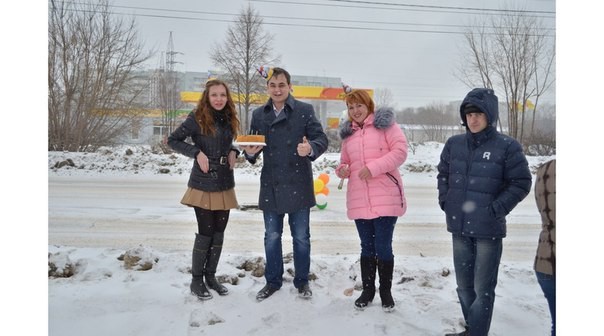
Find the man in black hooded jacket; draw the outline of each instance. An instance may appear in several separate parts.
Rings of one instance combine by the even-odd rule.
[[[498,119],[498,100],[492,89],[476,88],[467,94],[460,107],[460,115],[467,133],[453,136],[447,140],[440,157],[437,174],[440,207],[446,214],[447,230],[452,233],[454,263],[458,295],[466,325],[466,330],[448,335],[487,336],[492,317],[499,264],[502,252],[502,240],[506,235],[506,217],[518,203],[524,199],[531,190],[532,178],[527,161],[521,146],[516,140],[497,131],[496,126]]]

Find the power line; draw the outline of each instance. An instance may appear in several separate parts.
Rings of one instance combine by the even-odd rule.
[[[413,5],[406,5],[406,6],[427,7],[433,7],[429,9],[427,8],[422,9],[410,8],[384,7],[383,5],[394,6],[400,5],[405,6],[404,4],[381,3],[375,2],[363,2],[367,4],[383,4],[380,7],[376,6],[360,6],[335,4],[315,3],[291,1],[271,0],[248,0],[252,2],[261,2],[274,3],[282,5],[286,5],[290,4],[308,6],[321,6],[325,7],[371,9],[409,11],[421,12],[440,13],[467,14],[496,15],[509,14],[510,12],[540,14],[550,14],[554,16],[547,15],[543,16],[539,15],[530,15],[536,17],[540,17],[553,19],[555,16],[555,12],[541,11],[511,10],[483,9],[467,7],[441,6]],[[349,2],[363,4],[363,3],[355,1],[346,1]],[[339,1],[337,0],[326,0],[329,1]]]
[[[449,24],[416,23],[406,22],[378,21],[354,20],[337,19],[329,18],[325,19],[317,18],[311,18],[287,16],[260,15],[264,18],[275,19],[309,21],[321,21],[336,22],[351,23],[374,24],[396,25],[423,26],[446,27],[463,28],[467,27],[465,25]],[[221,15],[233,17],[240,15],[237,13],[225,13],[201,11],[186,10],[162,8],[141,7],[114,5],[110,5],[110,7],[118,8],[133,9],[168,12],[183,13],[194,14]],[[161,16],[161,17],[174,18],[182,18],[180,17]],[[546,28],[546,30],[552,30],[555,28]],[[135,15],[146,15],[144,14],[132,14]],[[226,22],[223,20],[216,20],[222,22]]]
[[[402,29],[377,27],[337,25],[311,24],[296,23],[286,22],[288,23],[269,21],[265,20],[264,24],[276,26],[301,27],[328,29],[362,30],[367,31],[386,31],[416,33],[450,34],[465,35],[464,31],[438,30]],[[277,16],[261,16],[265,18],[280,20],[324,21],[333,22],[373,24],[396,25],[424,26],[464,28],[467,27],[463,25],[443,24],[410,23],[403,22],[369,21],[334,19],[305,18]],[[233,19],[227,19],[205,18],[181,16],[153,14],[135,13],[111,12],[111,14],[122,15],[130,15],[138,17],[146,17],[168,19],[219,22],[232,23],[237,22]],[[113,5],[107,6],[113,8],[135,9],[165,12],[188,13],[200,14],[219,15],[235,17],[240,14],[199,11],[179,10],[161,8],[141,7]],[[86,12],[99,13],[95,10],[88,10],[78,9],[77,11]],[[544,28],[544,30],[552,31],[555,28]],[[70,11],[76,11],[75,9],[66,9]],[[549,37],[554,35],[545,35]]]
[[[525,13],[548,14],[555,14],[555,12],[549,11],[522,10],[500,9],[493,9],[481,8],[469,7],[447,6],[425,5],[410,4],[392,3],[370,1],[336,0],[328,0],[326,1],[351,3],[362,4],[384,5],[391,6],[396,6],[418,8],[445,9],[476,11],[484,12],[485,11],[493,12],[514,13]]]
[[[282,16],[260,15],[264,18],[273,19],[312,21],[320,21],[335,22],[350,23],[373,24],[396,25],[426,26],[443,27],[466,28],[466,25],[450,24],[411,23],[407,22],[378,21],[353,20],[326,18],[327,19],[319,18],[293,17],[291,16]],[[237,16],[240,14],[201,11],[183,10],[179,10],[162,8],[140,7],[115,5],[111,5],[111,7],[118,8],[135,9],[155,11],[172,12],[180,13],[199,14],[230,16],[231,17]],[[555,28],[544,28],[544,30],[555,30]],[[222,22],[226,22],[223,20],[216,20]],[[324,28],[324,26],[320,26],[320,28]],[[330,25],[325,27],[331,27]]]
[[[448,28],[462,28],[467,26],[459,25],[441,25],[425,23],[416,23],[400,22],[401,23],[375,20],[377,21],[362,20],[328,19],[307,17],[281,16],[269,16],[259,15],[270,20],[263,22],[268,26],[287,26],[297,28],[302,28],[306,27],[324,29],[337,29],[383,31],[406,32],[414,33],[463,34],[463,32],[451,30],[445,31],[442,27]],[[118,15],[127,15],[163,19],[220,22],[227,23],[235,23],[240,13],[230,13],[214,11],[201,11],[143,7],[109,5],[108,9],[122,9],[118,12],[111,13]],[[403,100],[409,100],[417,98],[430,98],[432,94],[421,89],[422,86],[418,87],[418,83],[414,82],[412,86],[404,89],[394,90],[393,94]],[[387,25],[409,25],[417,27],[441,27],[440,29],[431,30],[427,29],[398,29],[390,27],[379,27],[380,24]],[[383,80],[379,83],[386,83],[388,87],[396,87],[401,81],[387,81]],[[128,10],[143,11],[153,11],[158,14],[148,13],[127,13]],[[374,27],[366,27],[366,28],[350,25],[354,23],[372,25],[377,25]],[[344,24],[338,25],[320,24],[325,21]],[[211,15],[211,18],[195,17],[192,15]],[[294,20],[307,21],[309,24],[290,22]],[[407,91],[419,90],[421,91],[411,95]],[[440,11],[432,10],[434,11],[426,10],[427,12],[440,13]],[[280,4],[291,4],[291,2],[276,2]],[[430,87],[429,91],[433,90],[433,85],[429,85]],[[329,5],[338,8],[348,6],[337,6]],[[433,98],[441,98],[444,96],[440,95]],[[69,0],[64,3],[74,3]],[[279,20],[285,20],[288,22],[279,22]],[[309,5],[306,3],[300,3],[304,5]],[[495,15],[505,15],[500,13]],[[455,14],[461,14],[459,11]]]

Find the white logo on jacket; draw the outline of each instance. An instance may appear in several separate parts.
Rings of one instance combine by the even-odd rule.
[[[491,153],[489,152],[484,152],[483,154],[483,158],[487,158],[485,159],[490,160],[490,157]]]

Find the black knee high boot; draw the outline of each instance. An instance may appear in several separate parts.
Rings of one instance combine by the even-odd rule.
[[[190,287],[192,293],[202,300],[207,300],[213,297],[206,287],[203,280],[204,265],[206,264],[208,253],[212,239],[212,237],[196,234],[196,236],[192,254],[192,267],[191,271],[192,275],[192,279]]]
[[[363,290],[360,297],[355,301],[355,307],[362,310],[372,301],[375,295],[375,289],[376,267],[376,261],[375,257],[365,257],[361,256],[361,275],[363,286]]]
[[[204,273],[206,282],[208,287],[216,291],[220,295],[228,295],[228,289],[224,286],[218,282],[215,276],[222,249],[224,238],[224,233],[222,232],[220,233],[215,233],[212,238],[212,243],[208,253],[208,258],[205,266]]]
[[[385,312],[393,312],[395,305],[395,303],[391,294],[391,288],[392,284],[393,272],[394,260],[388,261],[378,260],[377,265],[379,276],[379,280],[380,286],[379,290],[382,303],[382,307]]]

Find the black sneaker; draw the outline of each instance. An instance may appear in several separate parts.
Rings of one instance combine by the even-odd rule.
[[[268,284],[266,284],[257,294],[256,298],[258,301],[262,301],[265,299],[266,299],[276,292],[278,289],[273,287]]]
[[[308,284],[306,284],[298,288],[298,295],[300,298],[309,299],[312,297],[312,292],[310,289]]]

